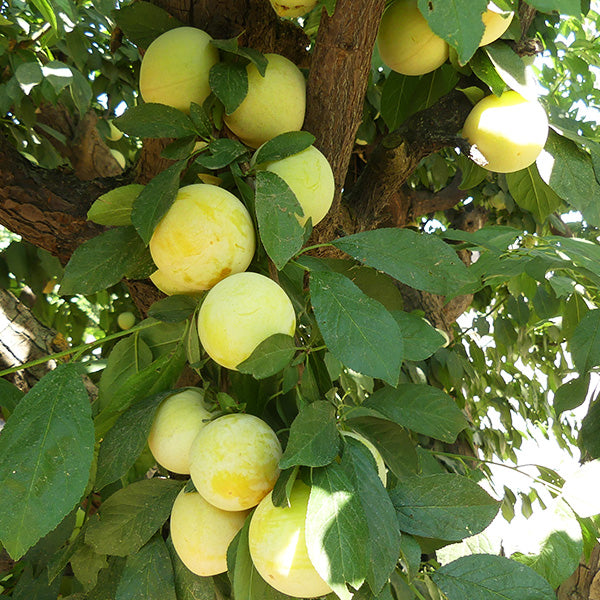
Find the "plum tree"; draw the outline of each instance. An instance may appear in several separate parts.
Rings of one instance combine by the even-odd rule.
[[[252,62],[247,66],[248,92],[245,98],[235,111],[224,117],[225,124],[245,143],[254,148],[282,133],[300,130],[304,121],[306,105],[306,84],[303,74],[293,62],[278,54],[270,53],[264,55],[268,62],[264,78]],[[277,97],[277,102],[272,101]]]
[[[190,474],[190,450],[192,443],[199,432],[212,417],[210,413],[205,407],[203,390],[197,389],[185,389],[166,398],[158,407],[148,437],[148,444],[152,454],[158,463],[170,471],[181,474]]]
[[[440,67],[447,59],[449,55],[449,45],[432,31],[427,21],[418,8],[417,0],[397,0],[388,7],[382,17],[377,38],[377,42],[379,53],[383,62],[393,70],[401,74],[414,76],[426,74]]]
[[[233,369],[252,354],[254,349],[264,340],[278,332],[292,336],[295,330],[296,322],[294,309],[290,300],[282,288],[269,278],[257,273],[246,272],[229,276],[209,291],[200,309],[198,316],[198,332],[202,346],[213,360],[222,366]]]
[[[196,488],[205,500],[219,508],[230,511],[244,510],[257,505],[263,497],[271,491],[279,474],[278,463],[282,453],[281,445],[275,433],[264,421],[252,415],[241,413],[236,413],[223,416],[213,421],[201,429],[192,444],[190,451],[190,474]]]
[[[252,220],[245,206],[231,193],[224,189],[208,184],[191,184],[180,189],[172,206],[155,229],[150,242],[150,251],[163,279],[169,282],[169,289],[183,293],[209,289],[228,275],[244,271],[249,265],[255,250],[255,236]]]
[[[315,146],[310,146],[304,150],[286,158],[265,164],[264,168],[279,175],[289,186],[294,193],[304,212],[304,216],[298,219],[303,226],[310,216],[313,226],[321,222],[332,205],[335,189],[335,183],[331,167],[324,155]]]
[[[210,44],[211,37],[205,32],[199,29],[190,27],[178,27],[164,33],[155,39],[146,50],[140,69],[140,92],[145,102],[154,102],[168,105],[189,113],[191,102],[201,104],[210,93],[209,78],[210,68],[219,61],[218,50]]]
[[[254,565],[262,577],[273,587],[283,593],[293,597],[310,598],[328,594],[332,589],[319,575],[309,557],[305,539],[305,526],[310,488],[300,480],[296,480],[289,497],[289,507],[278,507],[272,503],[272,494],[267,495],[260,503],[252,515],[249,530],[249,545],[251,557]]]
[[[527,167],[534,163],[544,147],[548,134],[548,119],[544,109],[537,101],[525,99],[518,92],[510,90],[500,96],[490,95],[479,101],[473,108],[463,126],[463,136],[482,154],[486,161],[483,165],[486,169],[500,173],[511,173]]]
[[[197,575],[206,577],[225,572],[227,568],[227,548],[237,533],[242,528],[249,511],[228,511],[222,510],[205,501],[196,491],[187,493],[183,489],[176,498],[172,508],[170,520],[170,533],[174,548],[180,558],[187,568]]]

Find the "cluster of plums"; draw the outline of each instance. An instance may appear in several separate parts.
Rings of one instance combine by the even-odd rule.
[[[158,463],[172,472],[190,475],[196,491],[181,491],[173,505],[170,521],[171,538],[178,556],[191,571],[201,576],[215,575],[227,571],[227,548],[255,506],[249,529],[249,546],[253,564],[266,581],[281,592],[298,597],[320,596],[332,590],[319,575],[309,559],[304,534],[310,488],[298,479],[293,485],[288,509],[274,506],[270,495],[279,474],[278,464],[283,451],[275,433],[261,418],[246,414],[228,414],[215,418],[205,407],[203,390],[188,388],[166,398],[158,408],[148,439],[149,447]]]

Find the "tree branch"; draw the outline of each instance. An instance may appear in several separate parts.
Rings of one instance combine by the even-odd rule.
[[[391,205],[398,202],[398,191],[417,167],[420,161],[427,156],[448,146],[462,146],[462,150],[469,151],[466,142],[457,135],[473,105],[461,91],[453,90],[431,107],[412,116],[400,128],[384,137],[370,156],[369,160],[355,185],[345,197],[350,210],[356,221],[356,230],[373,229],[382,224]]]
[[[336,196],[330,213],[315,230],[316,241],[325,241],[332,238],[339,225],[340,198],[357,131],[362,119],[364,101],[371,65],[371,59],[380,20],[385,4],[385,0],[338,0],[334,14],[330,17],[323,11],[313,55],[308,82],[307,101],[307,112],[304,128],[316,136],[316,145],[326,156],[332,167],[336,184]]]
[[[0,136],[0,223],[33,244],[48,251],[59,258],[63,264],[67,262],[72,253],[80,244],[101,232],[103,228],[86,220],[87,211],[96,198],[110,189],[128,182],[121,178],[99,179],[83,182],[71,173],[57,170],[47,170],[36,167],[19,154],[4,136]]]

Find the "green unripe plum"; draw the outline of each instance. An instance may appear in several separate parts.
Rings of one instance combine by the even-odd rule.
[[[118,150],[114,149],[110,149],[110,152],[115,160],[117,162],[121,169],[125,169],[126,165],[126,160],[123,154]]]
[[[155,229],[149,245],[152,257],[160,272],[159,281],[168,282],[169,289],[182,293],[195,293],[209,289],[228,275],[244,271],[250,263],[255,249],[255,235],[251,217],[244,205],[231,193],[217,186],[206,184],[193,184],[180,189],[173,204]]]
[[[248,92],[246,97],[237,109],[229,115],[224,116],[225,123],[244,143],[253,148],[257,148],[265,142],[283,133],[300,130],[304,121],[306,102],[306,85],[304,77],[296,65],[283,56],[265,53],[268,63],[264,78],[252,62],[246,67],[248,75]]]
[[[123,132],[116,127],[112,121],[111,119],[109,122],[108,120],[109,128],[109,134],[107,137],[108,140],[113,141],[119,141],[123,136]]]
[[[285,181],[295,194],[304,212],[304,216],[298,219],[303,226],[311,216],[313,226],[320,222],[325,216],[332,205],[335,189],[335,183],[331,166],[323,154],[313,145],[296,154],[267,164],[266,169],[279,175]]]
[[[209,70],[219,59],[218,50],[210,44],[212,38],[204,31],[190,27],[179,27],[163,33],[150,44],[143,57],[140,69],[140,92],[145,102],[166,104],[189,114],[191,102],[202,104],[211,92],[209,84]]]
[[[232,369],[249,357],[259,344],[272,335],[281,333],[293,336],[296,323],[294,309],[289,298],[279,285],[267,277],[256,273],[246,272],[228,277],[213,287],[206,296],[198,314],[198,332],[202,346],[213,360],[224,367]]]
[[[379,28],[377,39],[379,53],[383,62],[393,70],[401,74],[414,76],[426,74],[438,68],[449,58],[449,45],[432,31],[426,19],[419,10],[416,0],[396,0],[384,13]]]
[[[203,401],[204,395],[201,390],[187,389],[166,398],[157,409],[148,438],[148,444],[152,454],[158,463],[170,471],[181,474],[190,474],[190,450],[192,443],[199,432],[211,418],[211,414],[206,408]]]
[[[302,16],[314,8],[317,4],[317,0],[270,0],[272,6],[278,16],[290,18]]]
[[[174,548],[179,557],[188,569],[197,575],[206,577],[225,572],[227,568],[226,556],[228,547],[235,536],[242,527],[249,511],[236,512],[232,511],[224,511],[208,503],[196,492],[186,493],[182,490],[177,497],[173,505],[170,520],[170,532]]]
[[[491,1],[487,9],[482,15],[482,19],[485,29],[482,39],[479,44],[480,47],[484,46],[493,42],[504,34],[513,20],[514,12],[506,15]]]
[[[501,173],[514,172],[525,168],[534,163],[544,147],[548,133],[548,120],[545,110],[537,101],[527,100],[515,91],[507,91],[500,96],[490,95],[484,98],[475,105],[464,123],[462,134],[483,156],[488,162],[482,166],[491,171]]]
[[[371,453],[375,461],[377,467],[378,475],[384,487],[387,485],[387,471],[385,463],[380,453],[370,440],[358,433],[353,431],[341,431],[342,435],[355,439],[363,444]]]
[[[331,588],[320,576],[310,560],[305,539],[305,526],[310,489],[301,480],[295,480],[292,490],[289,507],[277,507],[273,505],[271,493],[265,497],[258,506],[252,516],[249,529],[249,549],[254,566],[265,581],[278,591],[293,597],[310,598],[331,593]]]
[[[136,319],[133,313],[129,311],[127,311],[119,314],[117,318],[117,323],[120,329],[127,330],[131,328],[135,323]]]
[[[201,429],[192,444],[190,451],[190,474],[195,487],[202,497],[211,504],[223,510],[236,511],[248,509],[257,505],[273,488],[280,472],[278,464],[282,454],[281,446],[275,433],[264,421],[252,415],[237,413],[223,416],[211,422]]]

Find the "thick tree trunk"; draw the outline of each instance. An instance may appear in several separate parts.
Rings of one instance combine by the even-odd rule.
[[[587,563],[582,562],[573,575],[560,586],[557,593],[557,600],[600,600],[600,545],[597,545],[592,552],[590,559]]]

